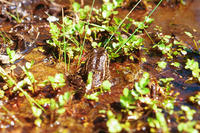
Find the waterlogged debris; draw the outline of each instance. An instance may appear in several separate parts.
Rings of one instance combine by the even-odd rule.
[[[7,48],[6,50],[8,55],[2,54],[0,54],[0,61],[2,64],[6,64],[13,63],[17,60],[23,57],[24,56],[20,53],[16,53],[14,50],[10,50],[10,48]]]
[[[51,23],[59,21],[59,18],[58,18],[54,16],[50,16],[47,18],[47,22],[48,20],[50,24]]]

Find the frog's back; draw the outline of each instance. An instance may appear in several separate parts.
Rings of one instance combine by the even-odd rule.
[[[108,79],[110,77],[109,64],[109,60],[108,55],[105,49],[101,47],[99,48],[93,49],[91,53],[89,55],[82,72],[85,78],[86,77],[87,77],[90,71],[91,72],[93,73],[93,77],[92,86],[95,87],[99,87],[103,81]]]

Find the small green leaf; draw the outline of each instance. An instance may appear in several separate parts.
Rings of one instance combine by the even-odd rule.
[[[193,38],[193,35],[189,32],[185,31],[184,33],[191,38]]]
[[[5,93],[3,90],[0,90],[0,98],[3,98]]]
[[[180,63],[178,62],[174,62],[170,64],[173,66],[179,68],[180,67]]]
[[[42,115],[42,110],[36,107],[37,106],[32,106],[32,111],[34,116],[36,117],[40,117],[41,113]]]
[[[88,92],[92,87],[93,74],[94,73],[90,72],[89,71],[88,76],[86,88],[86,92]]]
[[[50,109],[52,110],[56,110],[54,109],[58,108],[58,105],[54,99],[51,99],[50,102]]]
[[[62,114],[67,110],[63,107],[61,109],[60,107],[57,111],[57,113]]]
[[[95,92],[95,93],[88,95],[86,95],[86,98],[90,100],[95,100],[97,103],[99,100],[98,96],[100,95],[100,92]]]
[[[34,122],[34,123],[37,127],[41,127],[42,121],[40,118],[37,118]]]
[[[78,12],[80,8],[80,4],[76,2],[74,2],[72,6],[74,11],[77,12]]]
[[[181,132],[195,133],[196,133],[200,132],[196,129],[195,130],[195,126],[197,122],[195,121],[189,121],[187,122],[186,122],[182,123],[184,122],[179,123],[178,127],[178,131]]]
[[[110,91],[111,85],[111,83],[107,80],[105,80],[102,84],[102,89],[105,91]]]
[[[150,24],[155,20],[152,18],[148,18],[150,17],[145,16],[145,22],[149,24]]]
[[[167,65],[167,63],[163,61],[159,61],[161,62],[157,62],[159,68],[160,67],[161,69],[165,69]]]

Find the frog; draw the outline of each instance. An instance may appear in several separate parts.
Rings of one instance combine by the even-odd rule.
[[[105,48],[101,47],[97,48],[95,48],[88,54],[88,58],[87,58],[82,70],[81,69],[81,74],[85,79],[86,80],[88,76],[89,72],[91,72],[93,73],[92,78],[92,88],[95,87],[95,88],[99,87],[102,83],[103,81],[108,80],[109,80],[110,76],[109,63],[110,63],[109,59],[108,54]]]

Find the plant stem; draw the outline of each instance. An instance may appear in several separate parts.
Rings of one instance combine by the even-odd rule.
[[[116,50],[115,54],[128,42],[139,29],[139,26],[131,35],[120,47]],[[149,18],[152,14],[158,7],[162,2],[164,0],[160,0],[158,4],[156,6],[148,16],[147,18]],[[142,22],[145,23],[146,19]]]
[[[91,16],[94,4],[95,0],[93,0],[92,5],[92,6],[89,16],[89,20],[87,21],[85,34],[82,46],[81,47],[80,53],[81,52],[79,57],[78,66],[80,64],[81,56],[82,56],[85,43],[87,32],[89,23]]]
[[[104,46],[104,49],[106,47],[114,35],[117,31],[127,18],[138,5],[141,1],[142,0],[139,0],[136,4],[125,17],[120,23],[117,28],[108,40]]]

